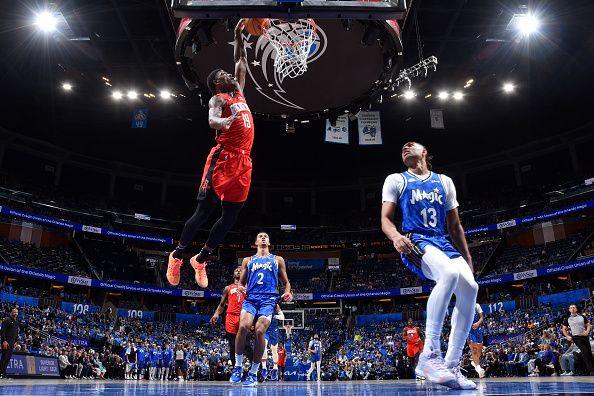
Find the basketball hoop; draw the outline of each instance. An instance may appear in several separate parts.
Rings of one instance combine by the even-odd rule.
[[[276,19],[270,19],[270,26],[264,35],[276,49],[276,56],[274,62],[274,66],[276,71],[283,79],[287,77],[291,78],[295,78],[301,75],[307,71],[307,61],[313,44],[316,39],[316,24],[312,18],[291,21]]]

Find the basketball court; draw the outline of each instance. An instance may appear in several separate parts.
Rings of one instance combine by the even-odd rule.
[[[477,380],[478,388],[472,391],[452,390],[411,380],[389,381],[318,382],[272,383],[259,384],[256,388],[244,388],[224,382],[170,382],[154,381],[150,382],[120,381],[93,382],[77,380],[20,380],[4,381],[0,389],[0,395],[47,395],[51,386],[51,394],[60,395],[77,394],[113,396],[122,395],[134,396],[147,395],[167,395],[171,396],[192,395],[227,396],[252,395],[268,396],[287,395],[319,396],[326,395],[344,396],[353,395],[369,396],[408,395],[490,395],[577,395],[594,394],[594,379],[586,377],[554,378],[505,378]]]

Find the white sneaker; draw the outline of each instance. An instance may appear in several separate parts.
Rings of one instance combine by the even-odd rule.
[[[459,387],[458,381],[455,375],[445,366],[444,361],[441,355],[434,352],[430,354],[421,354],[419,357],[419,361],[415,370],[416,376],[424,377],[431,382],[441,385],[456,389]]]
[[[527,376],[531,377],[535,377],[538,376],[538,373],[534,372],[531,373]]]
[[[568,376],[572,376],[574,375],[573,371],[568,371],[570,372],[566,372],[565,375]]]
[[[472,381],[466,378],[461,372],[460,366],[459,365],[451,369],[452,374],[454,375],[457,381],[458,385],[459,386],[455,389],[469,390],[473,390],[477,388],[477,384]]]
[[[479,366],[476,366],[475,369],[479,375],[479,378],[484,378],[485,376],[485,369]]]
[[[554,371],[551,375],[551,377],[554,377],[559,375],[555,372]]]

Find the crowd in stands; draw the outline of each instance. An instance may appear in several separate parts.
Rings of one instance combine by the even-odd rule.
[[[63,273],[71,275],[89,277],[89,272],[81,260],[80,256],[74,250],[66,248],[49,248],[39,247],[32,243],[25,243],[18,241],[0,238],[0,256],[8,263],[15,265],[31,267],[41,269],[52,272]]]
[[[584,237],[582,234],[577,234],[570,237],[539,245],[529,247],[523,246],[511,246],[506,248],[488,273],[483,276],[494,276],[506,273],[523,271],[536,268],[550,266],[567,262],[571,256],[575,253]]]
[[[70,378],[122,379],[227,380],[231,371],[230,358],[222,324],[197,326],[184,322],[144,321],[140,319],[116,318],[97,312],[76,315],[59,309],[22,306],[18,318],[21,330],[15,351],[59,357],[62,376]],[[293,330],[291,341],[294,363],[302,378],[309,367],[307,348],[313,334],[318,334],[322,343],[322,379],[345,381],[360,379],[391,379],[412,377],[411,363],[405,353],[406,345],[402,335],[403,323],[382,322],[358,327],[339,309],[306,310],[304,330]],[[486,340],[501,336],[502,342],[488,347],[483,357],[483,364],[488,376],[497,377],[519,375],[556,375],[581,372],[582,366],[578,355],[574,355],[575,349],[561,334],[561,319],[566,313],[566,306],[547,305],[507,312],[503,308],[486,314],[484,329]],[[183,361],[176,363],[174,358],[167,362],[150,357],[147,351],[154,350],[157,356],[170,349],[173,356],[183,356]],[[148,366],[156,370],[134,371],[130,363],[139,361],[144,355]],[[37,295],[34,288],[12,288],[6,285],[1,291]],[[397,307],[400,312],[423,308],[421,302]],[[382,313],[367,303],[354,313]],[[583,314],[589,318],[593,312],[591,300],[585,300]],[[88,339],[93,345],[82,347],[73,343],[76,338]],[[12,304],[1,303],[0,316],[6,317]],[[442,348],[447,347],[449,329],[446,325],[442,339]],[[288,339],[281,329],[281,342]],[[245,370],[249,369],[249,359],[246,359]],[[464,364],[470,365],[469,359],[465,357]]]

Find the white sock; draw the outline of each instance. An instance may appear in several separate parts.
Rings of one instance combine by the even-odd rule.
[[[243,363],[243,354],[235,354],[235,359],[236,361],[235,366],[238,367],[242,367]]]
[[[256,376],[260,367],[260,363],[257,363],[253,362],[251,368],[249,372],[252,374],[256,374]]]

